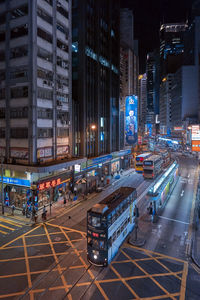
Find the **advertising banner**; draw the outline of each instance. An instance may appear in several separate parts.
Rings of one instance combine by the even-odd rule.
[[[192,127],[192,141],[200,141],[200,126],[198,125],[194,125],[190,126]]]
[[[192,132],[192,151],[199,152],[200,152],[200,125],[193,125],[191,126]]]
[[[133,145],[137,143],[138,125],[138,101],[137,96],[133,95],[126,97],[126,118],[125,123],[126,121],[125,129],[126,143],[129,145]]]

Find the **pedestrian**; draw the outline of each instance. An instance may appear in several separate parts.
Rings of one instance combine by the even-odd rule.
[[[47,214],[46,206],[44,204],[42,216],[43,221],[46,221],[46,212]]]
[[[66,200],[66,195],[64,195],[63,199],[65,200],[63,202],[64,204],[65,205],[67,201]]]
[[[69,190],[68,193],[68,200],[71,201],[71,190]]]
[[[153,206],[151,201],[150,204],[148,208],[148,211],[151,216],[153,212]]]
[[[12,215],[14,216],[15,205],[13,204],[11,207],[12,211]]]
[[[26,209],[26,205],[27,204],[23,203],[22,209],[22,213],[25,217]]]
[[[77,187],[75,185],[74,190],[75,197],[77,194]]]
[[[26,205],[25,214],[26,214],[26,218],[30,217],[29,216],[29,210],[28,205]]]

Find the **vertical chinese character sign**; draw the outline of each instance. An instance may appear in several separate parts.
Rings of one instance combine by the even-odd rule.
[[[137,143],[138,127],[138,101],[137,96],[133,95],[126,97],[126,110],[125,115],[126,113],[126,118],[125,122],[126,122],[125,126],[125,130],[126,142],[128,145],[133,145]]]

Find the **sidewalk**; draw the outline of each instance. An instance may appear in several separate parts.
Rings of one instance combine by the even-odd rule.
[[[98,192],[89,193],[84,199],[82,194],[77,195],[78,199],[75,201],[68,201],[65,205],[62,198],[56,202],[52,203],[51,210],[50,209],[50,205],[46,205],[47,214],[47,218],[46,221],[49,221],[58,217],[62,214],[63,214],[69,210],[73,207],[77,205],[81,202],[89,200],[93,198],[97,193]],[[29,218],[28,218],[22,214],[22,210],[20,210],[16,208],[14,212],[14,216],[13,217],[11,207],[4,207],[4,212],[5,210],[4,216],[10,219],[18,220],[24,223],[24,225],[30,225],[28,226],[35,224],[34,220],[33,222],[30,216]],[[116,180],[114,175],[110,180],[109,184],[106,184],[102,186],[103,191],[104,190],[114,183],[118,181],[125,176],[129,176],[129,174],[134,172],[136,171],[133,168],[123,171],[123,174],[120,174],[120,178]],[[38,216],[36,224],[43,222],[42,217],[43,207],[41,207],[37,213]],[[0,216],[2,216],[1,204],[0,207]],[[71,199],[73,199],[75,195],[71,194]]]
[[[192,250],[191,257],[193,261],[198,268],[200,269],[200,219],[198,215],[198,207],[200,210],[200,178],[199,180],[198,187],[196,197],[196,201],[194,217],[193,232],[193,237]]]

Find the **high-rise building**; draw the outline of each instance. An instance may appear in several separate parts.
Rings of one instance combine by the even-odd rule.
[[[138,113],[139,117],[139,131],[142,135],[144,133],[145,129],[146,120],[147,102],[147,80],[146,73],[143,73],[145,74],[139,75],[139,91],[138,95],[139,101]]]
[[[71,96],[71,80],[69,72],[71,64],[70,43],[71,22],[70,11],[71,2],[61,0],[60,2],[52,0],[46,1],[42,0],[36,1],[10,1],[6,0],[1,2],[0,13],[0,69],[1,85],[0,89],[1,121],[0,135],[3,152],[7,162],[24,163],[22,164],[32,165],[47,161],[58,160],[62,157],[66,157],[70,152],[71,146],[70,134]]]
[[[127,8],[124,8],[120,10],[120,43],[125,46],[133,50],[134,46],[134,18],[132,10],[131,10]]]
[[[156,115],[158,115],[159,111],[159,55],[155,49],[153,52],[147,54],[146,68],[147,88],[147,109],[146,120],[146,124],[151,124],[149,125],[154,126],[156,121]]]
[[[183,63],[184,51],[184,34],[187,29],[188,25],[185,23],[171,23],[167,24],[162,24],[160,28],[160,83],[165,76],[169,73],[174,73],[181,67]]]
[[[138,51],[138,46],[137,41],[134,40],[134,19],[132,10],[125,8],[120,10],[120,129],[121,127],[120,134],[120,148],[123,149],[125,145],[125,109],[126,97],[132,95],[138,95],[138,72],[139,68]]]
[[[119,22],[120,12],[119,1],[113,0],[109,1],[105,0],[96,0],[94,1],[84,0],[73,1],[73,25],[72,36],[73,42],[72,46],[73,66],[73,95],[74,121],[74,136],[75,140],[74,149],[74,154],[78,156],[83,155],[88,157],[101,155],[107,153],[119,150],[119,58],[120,54],[119,39]]]
[[[22,202],[32,203],[38,206],[46,204],[59,198],[61,191],[67,189],[67,184],[72,176],[71,169],[76,162],[70,159],[72,147],[71,136],[71,49],[71,0],[39,0],[35,1],[29,0],[5,0],[0,2],[0,148],[1,156],[4,160],[2,167],[5,200],[22,208]],[[34,185],[34,197],[29,188]]]
[[[170,133],[171,125],[171,113],[172,115],[171,106],[171,91],[173,82],[174,74],[168,74],[167,76],[163,78],[161,83],[160,86],[160,110],[159,114],[160,128],[160,133],[163,134],[167,134],[169,131]]]
[[[198,76],[198,68],[194,65],[190,66],[182,66],[174,75],[173,83],[171,89],[171,121],[172,129],[176,126],[180,126],[184,125],[184,121],[188,121],[189,117],[193,120],[198,117],[199,93],[198,89],[199,85]]]

